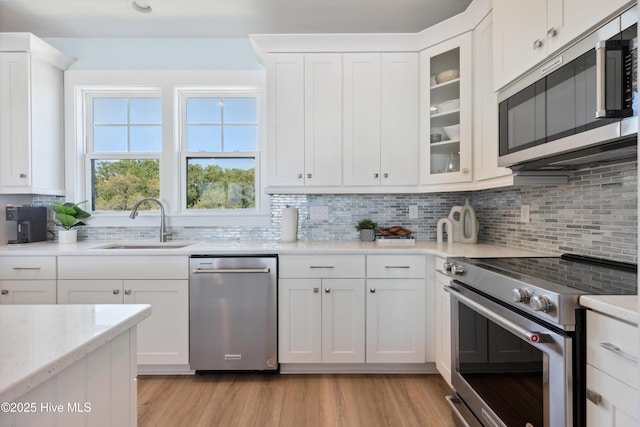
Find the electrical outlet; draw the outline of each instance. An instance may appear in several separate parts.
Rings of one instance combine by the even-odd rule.
[[[324,221],[328,220],[328,206],[311,206],[310,209],[310,213],[309,211],[311,221]]]
[[[520,213],[520,222],[523,223],[529,223],[530,221],[530,205],[526,204],[522,205],[521,204]]]
[[[418,217],[418,206],[416,205],[410,205],[409,208],[409,219],[417,219]]]

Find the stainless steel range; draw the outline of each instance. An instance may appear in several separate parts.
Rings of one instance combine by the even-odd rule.
[[[637,265],[567,254],[560,257],[471,259],[465,258],[449,258],[444,267],[452,279],[448,290],[451,295],[452,355],[452,384],[456,394],[448,398],[458,425],[466,426],[552,427],[585,425],[585,311],[578,302],[580,295],[617,294],[637,294]]]

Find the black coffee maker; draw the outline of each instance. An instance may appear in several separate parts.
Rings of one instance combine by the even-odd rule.
[[[44,206],[35,206],[27,205],[23,206],[6,206],[6,220],[17,221],[17,240],[8,240],[8,244],[29,243],[47,240],[47,208]]]

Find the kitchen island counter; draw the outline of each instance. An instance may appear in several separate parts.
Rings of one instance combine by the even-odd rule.
[[[0,306],[0,402],[13,402],[20,401],[41,386],[72,367],[129,331],[151,314],[151,307],[147,305],[121,304],[123,305],[18,305]],[[42,409],[38,400],[34,413],[42,415]],[[3,411],[0,420],[4,420],[3,416],[11,416],[11,411]],[[66,384],[70,386],[81,388],[81,384]],[[92,402],[97,412],[99,402]],[[63,387],[59,380],[56,386]],[[94,368],[98,369],[98,364],[92,364]]]

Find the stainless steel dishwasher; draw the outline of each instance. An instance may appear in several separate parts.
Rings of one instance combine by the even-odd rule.
[[[277,348],[277,255],[238,256],[192,255],[190,261],[190,368],[197,371],[219,371],[223,370],[242,371],[278,371]]]

